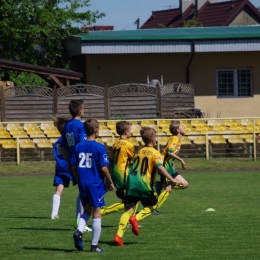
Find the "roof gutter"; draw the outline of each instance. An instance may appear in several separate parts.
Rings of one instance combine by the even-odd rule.
[[[186,83],[190,83],[190,67],[193,60],[193,59],[195,52],[195,44],[193,40],[191,42],[191,56],[188,64],[186,68]]]

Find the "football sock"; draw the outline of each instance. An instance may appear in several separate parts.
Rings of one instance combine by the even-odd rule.
[[[93,219],[92,228],[92,244],[90,245],[98,245],[99,240],[101,232],[101,218],[95,218],[97,219]]]
[[[170,193],[168,191],[164,190],[165,191],[161,192],[160,196],[159,194],[157,205],[154,206],[154,209],[158,209],[165,201],[169,195]]]
[[[133,214],[133,212],[129,210],[127,211],[125,211],[122,215],[119,222],[117,234],[119,237],[123,237],[125,231],[130,218]]]
[[[140,221],[151,215],[154,209],[154,206],[147,206],[149,207],[145,207],[142,209],[140,211],[136,216],[137,221]]]
[[[165,190],[159,195],[157,204],[154,206],[145,207],[136,215],[136,219],[139,221],[140,221],[151,215],[153,211],[158,209],[165,201],[169,195],[169,194],[170,193]]]
[[[54,216],[58,215],[59,208],[60,206],[60,196],[56,194],[53,195],[52,204],[52,211],[51,215]]]
[[[78,220],[83,213],[84,211],[80,198],[80,195],[78,195],[76,201],[76,219]]]
[[[82,234],[84,231],[84,229],[89,218],[89,217],[90,216],[85,213],[83,213],[80,217],[78,222],[78,226],[77,228]]]
[[[107,207],[103,208],[100,209],[100,212],[102,216],[115,212],[120,211],[118,210],[123,210],[124,208],[124,204],[122,203],[117,203],[113,204]]]
[[[184,189],[184,188],[183,184],[177,184],[179,185],[174,184],[173,186],[172,184],[172,189]]]

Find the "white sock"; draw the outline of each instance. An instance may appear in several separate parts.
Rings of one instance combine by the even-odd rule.
[[[59,209],[60,205],[60,196],[56,194],[53,195],[52,204],[52,211],[51,216],[59,215],[58,214]]]
[[[99,240],[101,232],[101,218],[95,218],[97,219],[93,219],[92,230],[92,245],[98,245]]]
[[[85,213],[84,213],[80,216],[77,229],[82,233],[83,233],[84,229],[89,218],[89,217],[90,216]]]
[[[79,194],[76,200],[76,219],[79,220],[80,216],[83,214],[84,210],[80,199],[80,195]]]

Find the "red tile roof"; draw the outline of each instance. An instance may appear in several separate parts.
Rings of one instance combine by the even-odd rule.
[[[239,13],[243,10],[251,16],[255,20],[260,24],[260,13],[256,7],[249,2],[249,0],[234,0],[232,1],[215,3],[211,3],[208,1],[202,6],[198,12],[198,17],[199,21],[203,23],[203,27],[218,26],[228,26]],[[153,12],[152,16],[142,25],[141,29],[162,28],[163,26],[176,28],[183,27],[183,20],[187,20],[191,18],[195,11],[195,5],[191,4],[185,11],[183,14],[180,14],[179,8],[157,11]]]

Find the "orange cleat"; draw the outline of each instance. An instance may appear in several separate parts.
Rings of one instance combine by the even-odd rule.
[[[116,234],[114,237],[114,241],[115,245],[120,246],[124,246],[124,244],[122,238],[123,237],[121,237]]]
[[[129,218],[131,219],[129,221],[132,227],[132,231],[137,237],[139,234],[139,227],[138,222],[136,218],[136,215],[133,216]]]

